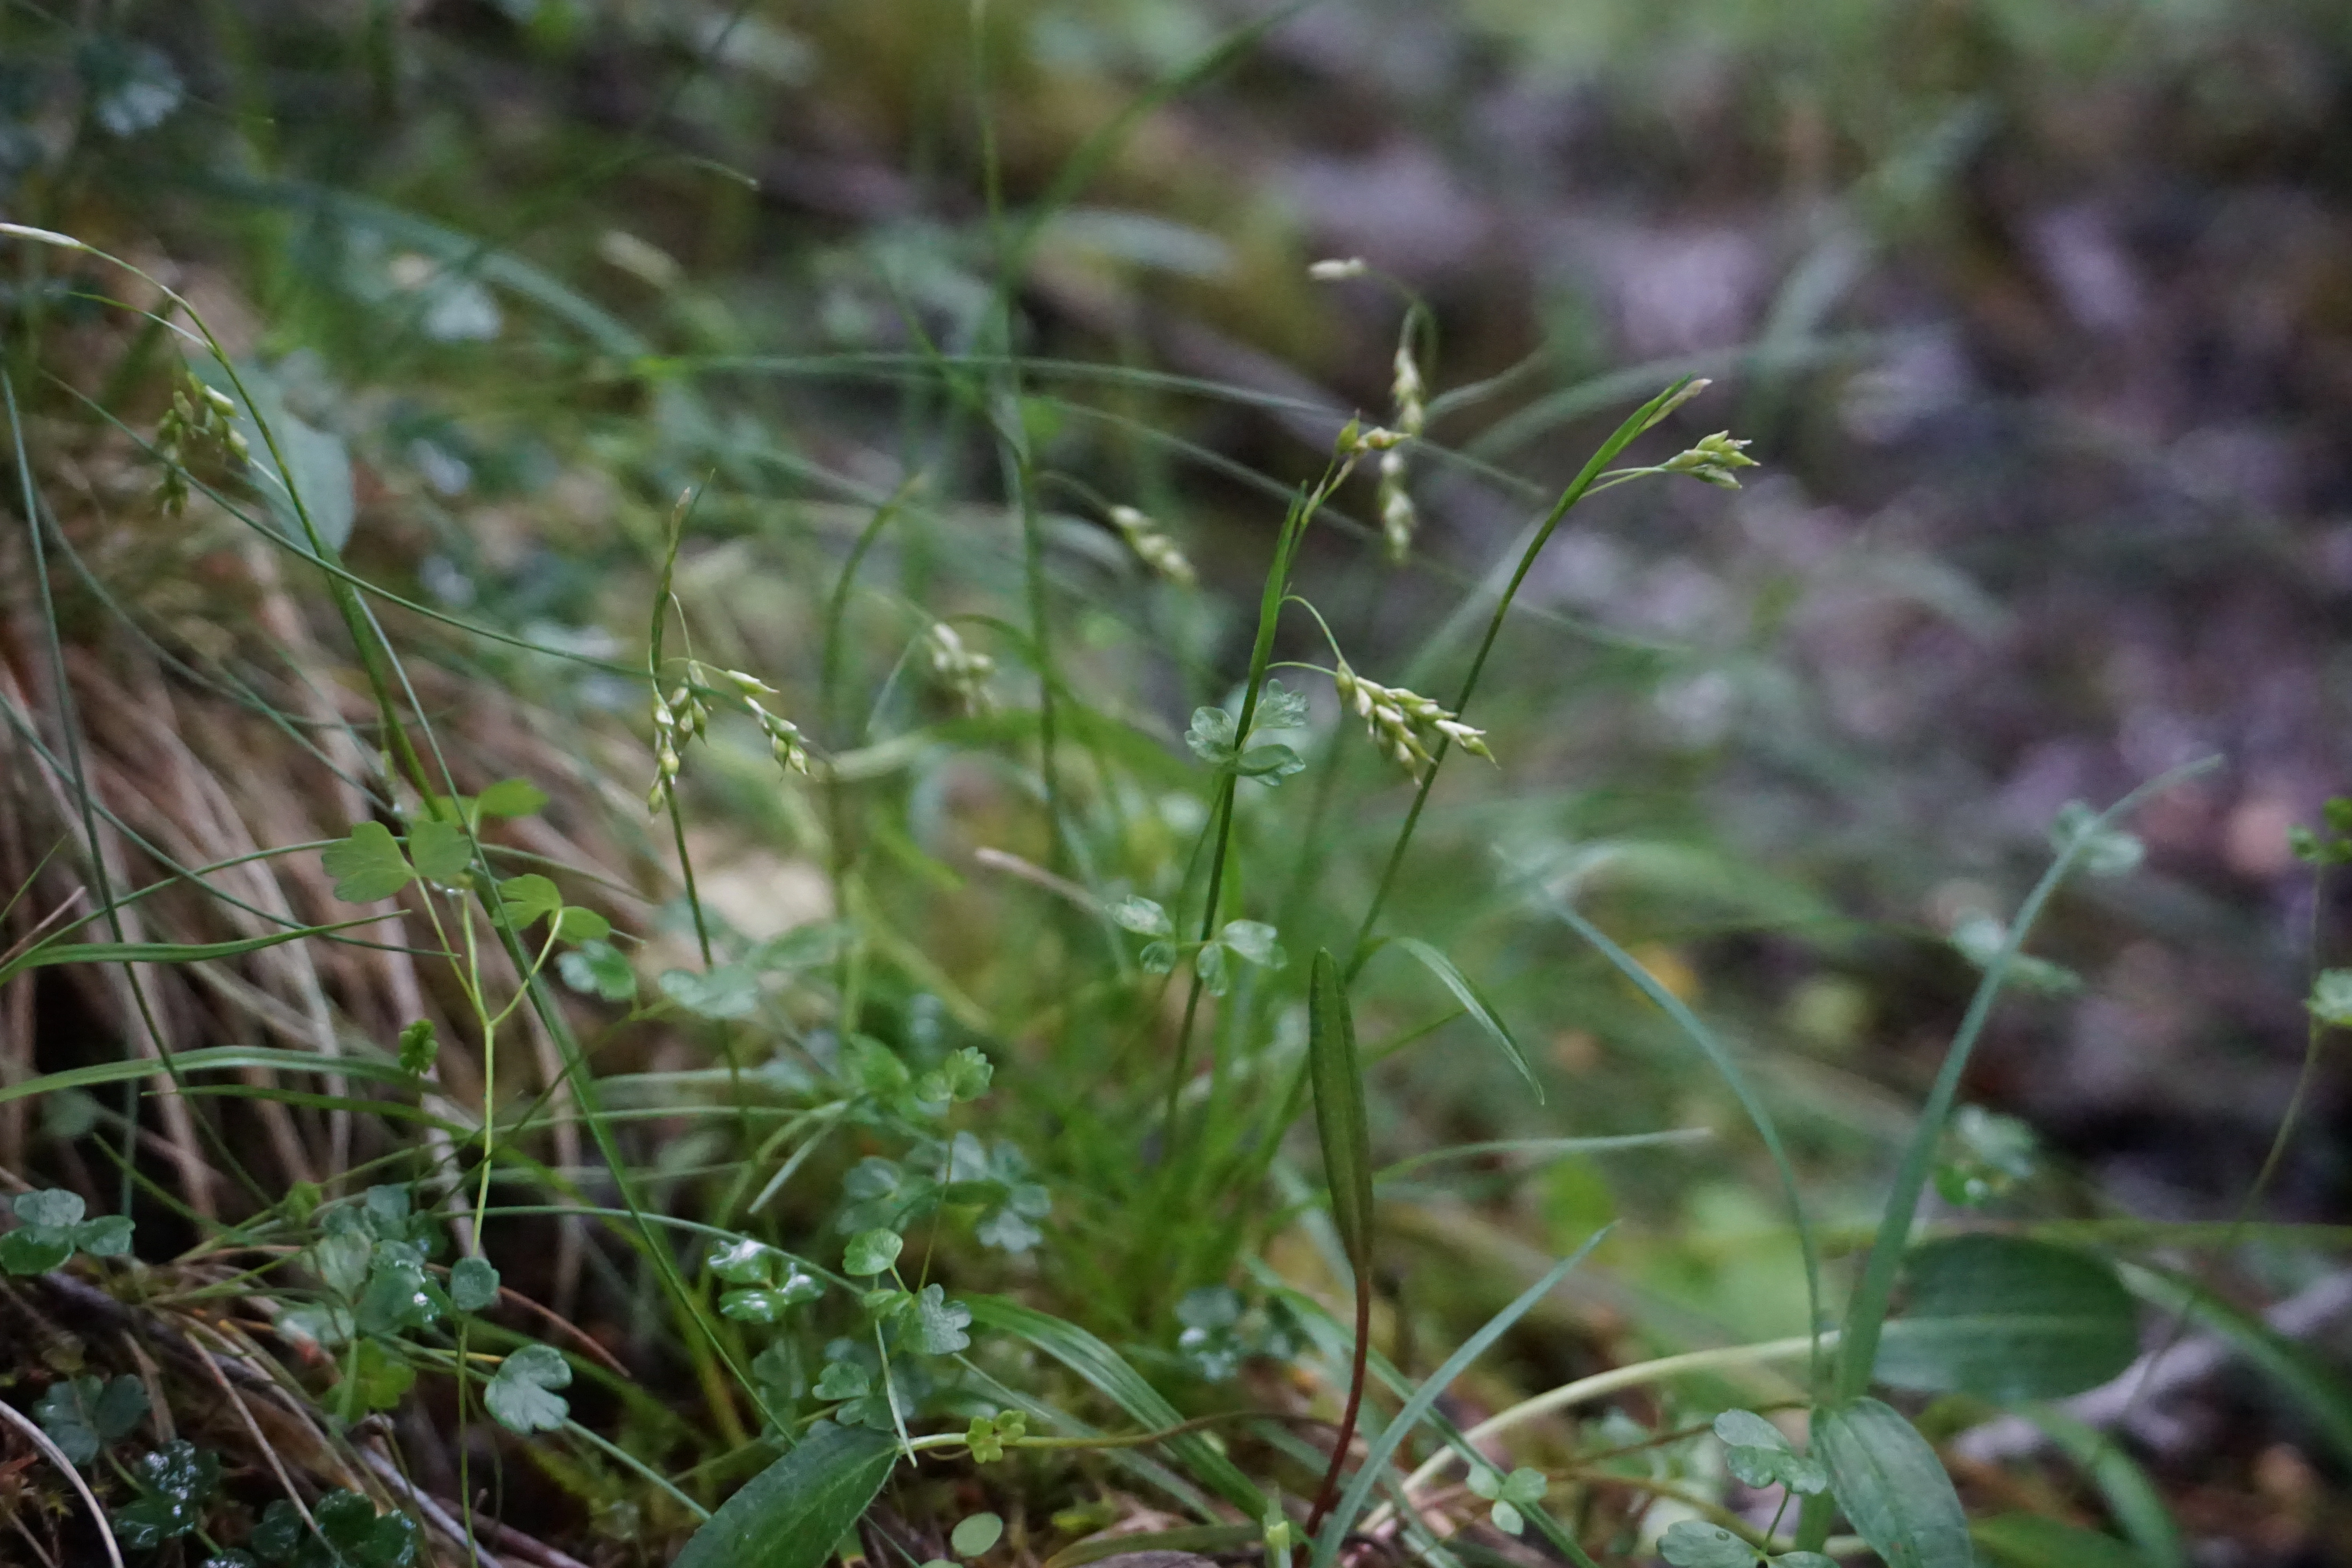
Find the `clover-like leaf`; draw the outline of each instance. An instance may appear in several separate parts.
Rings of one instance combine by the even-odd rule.
[[[1255,921],[1237,920],[1226,923],[1219,932],[1218,942],[1248,963],[1271,970],[1278,970],[1286,963],[1286,955],[1278,942],[1278,932],[1274,926]]]
[[[322,868],[336,879],[334,896],[344,902],[369,903],[392,896],[406,886],[415,875],[390,830],[382,824],[372,820],[356,824],[344,838],[321,852]]]
[[[141,1496],[111,1516],[114,1533],[121,1543],[140,1551],[153,1551],[164,1542],[190,1534],[199,1524],[203,1505],[218,1487],[219,1463],[216,1456],[179,1438],[142,1456],[130,1467],[131,1479]]]
[[[862,1365],[848,1360],[835,1360],[828,1363],[815,1383],[813,1392],[819,1400],[845,1401],[864,1397],[872,1388],[872,1376]]]
[[[1188,746],[1197,757],[1213,765],[1222,767],[1231,763],[1235,755],[1236,728],[1234,716],[1222,708],[1204,706],[1194,710],[1185,739]]]
[[[499,895],[506,913],[519,930],[556,913],[563,907],[560,890],[549,878],[533,873],[527,873],[500,881],[499,885]]]
[[[882,1274],[892,1268],[904,1247],[904,1237],[890,1230],[877,1227],[862,1231],[852,1237],[845,1249],[844,1269],[852,1276],[864,1277]]]
[[[1826,1468],[1819,1460],[1796,1454],[1780,1430],[1762,1416],[1743,1409],[1724,1412],[1713,1424],[1714,1434],[1726,1445],[1726,1462],[1732,1474],[1748,1487],[1783,1486],[1805,1496],[1826,1490],[1830,1479]]]
[[[69,1229],[81,1222],[86,1212],[85,1201],[78,1194],[67,1189],[47,1188],[20,1194],[12,1200],[12,1209],[17,1218],[29,1227],[51,1229]]]
[[[331,1393],[327,1406],[338,1419],[347,1422],[361,1420],[368,1412],[395,1408],[413,1387],[417,1377],[415,1367],[390,1348],[386,1341],[371,1337],[359,1340],[345,1368],[347,1373]]]
[[[1263,689],[1253,723],[1253,736],[1261,731],[1301,728],[1307,724],[1308,714],[1307,701],[1304,694],[1289,690],[1279,679],[1269,679]]]
[[[0,1237],[0,1269],[16,1276],[42,1275],[65,1265],[76,1248],[72,1232],[26,1225]]]
[[[1113,921],[1123,929],[1147,937],[1167,937],[1173,933],[1173,925],[1165,909],[1154,900],[1136,895],[1130,895],[1109,907],[1108,911]]]
[[[1194,970],[1202,988],[1213,996],[1223,996],[1230,987],[1231,974],[1227,957],[1229,950],[1221,942],[1212,942],[1202,945],[1195,953],[1193,961]]]
[[[2352,968],[2325,970],[2316,976],[2306,1006],[2313,1016],[2328,1026],[2340,1028],[2352,1027]]]
[[[1147,944],[1139,952],[1138,958],[1139,967],[1147,973],[1165,974],[1173,971],[1178,958],[1178,950],[1172,942],[1166,941],[1155,941]]]
[[[1296,750],[1286,744],[1263,743],[1246,748],[1234,762],[1234,770],[1241,776],[1254,779],[1270,786],[1278,785],[1283,779],[1304,771],[1307,764]]]
[[[484,1390],[485,1405],[495,1420],[509,1429],[522,1434],[560,1428],[568,1418],[568,1403],[557,1391],[569,1385],[573,1376],[570,1363],[560,1352],[545,1345],[530,1343],[508,1355]]]
[[[532,783],[520,778],[511,778],[491,784],[476,798],[476,809],[483,816],[511,818],[534,816],[547,805],[549,797]]]
[[[757,1009],[760,994],[757,973],[746,965],[730,963],[701,973],[681,969],[667,970],[659,977],[658,985],[666,996],[688,1011],[709,1020],[730,1020],[748,1016]]]
[[[317,1524],[316,1535],[302,1528],[298,1515],[293,1521],[297,1532],[289,1542],[292,1554],[290,1568],[406,1568],[417,1558],[416,1525],[405,1514],[396,1511],[379,1514],[372,1500],[359,1493],[340,1488],[322,1498],[313,1510]],[[257,1530],[255,1542],[258,1549],[262,1533]]]
[[[2116,827],[2100,825],[2097,812],[2085,802],[2069,801],[2056,815],[2051,832],[2052,847],[2062,853],[2079,845],[2078,863],[2092,876],[2111,877],[2125,874],[2139,867],[2145,857],[2145,847],[2137,837]]]
[[[557,959],[558,971],[566,984],[578,993],[597,995],[609,1002],[626,1002],[634,999],[636,990],[636,976],[626,957],[606,940],[586,940],[572,950],[561,953]]]
[[[377,1245],[368,1277],[354,1306],[354,1321],[362,1332],[394,1337],[410,1329],[428,1327],[442,1316],[442,1297],[423,1270],[422,1249],[406,1242],[387,1242]]]
[[[467,1257],[458,1260],[450,1269],[448,1293],[453,1305],[461,1311],[479,1312],[498,1300],[500,1286],[499,1271],[486,1258]]]
[[[464,829],[454,822],[428,817],[412,822],[407,843],[408,858],[417,875],[437,883],[453,884],[462,879],[472,860],[472,845]]]
[[[921,1353],[936,1355],[950,1354],[967,1349],[971,1342],[966,1331],[973,1318],[969,1307],[945,1300],[943,1286],[934,1283],[925,1286],[915,1299],[915,1343]]]
[[[116,1257],[127,1255],[131,1251],[133,1237],[133,1221],[127,1215],[107,1215],[85,1222],[74,1229],[74,1241],[80,1250],[93,1257]]]
[[[150,1407],[146,1387],[140,1378],[125,1374],[105,1382],[88,1374],[58,1381],[36,1405],[33,1411],[42,1428],[75,1465],[92,1463],[104,1446],[121,1439],[134,1429]]]
[[[556,921],[556,934],[563,940],[576,942],[601,942],[610,935],[612,928],[608,920],[598,912],[583,907],[567,905],[559,911]]]
[[[397,1058],[399,1067],[405,1072],[421,1075],[430,1070],[436,1062],[439,1047],[435,1026],[429,1019],[418,1019],[404,1026],[399,1034]]]
[[[715,1244],[705,1258],[705,1265],[720,1279],[733,1284],[764,1285],[772,1281],[786,1256],[772,1247],[750,1237],[739,1237]]]

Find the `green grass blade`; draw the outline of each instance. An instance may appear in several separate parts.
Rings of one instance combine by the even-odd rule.
[[[1335,1226],[1357,1276],[1357,1289],[1367,1289],[1372,1247],[1372,1173],[1364,1090],[1357,1057],[1352,1018],[1337,963],[1328,950],[1318,950],[1313,963],[1310,993],[1308,1057],[1314,1102]]]
[[[1181,1424],[1182,1415],[1108,1345],[1085,1330],[1001,1297],[976,1295],[957,1298],[971,1310],[976,1324],[1020,1338],[1066,1365],[1148,1429],[1160,1430]],[[1256,1487],[1202,1436],[1194,1432],[1170,1438],[1164,1447],[1202,1481],[1254,1519],[1263,1514],[1266,1501]]]
[[[179,1074],[258,1069],[364,1079],[397,1086],[414,1086],[415,1077],[390,1062],[358,1056],[327,1057],[318,1053],[255,1047],[218,1047],[175,1052],[172,1060]],[[0,1087],[0,1103],[38,1095],[158,1077],[173,1078],[173,1071],[158,1059],[136,1058],[89,1064]]]
[[[1447,988],[1536,1093],[1538,1102],[1544,1099],[1544,1090],[1527,1056],[1496,1008],[1452,961],[1434,946],[1419,939],[1402,937],[1392,939],[1387,945],[1402,950],[1417,960]]]
[[[1365,1458],[1314,1542],[1310,1568],[1331,1568],[1354,1522],[1361,1514],[1391,1457],[1454,1380],[1583,1260],[1606,1232],[1597,1232],[1572,1254],[1559,1262],[1471,1336],[1424,1381],[1369,1447]]]
[[[298,928],[247,939],[212,943],[124,942],[72,943],[55,941],[44,942],[0,964],[0,985],[25,970],[67,963],[183,963],[232,957],[291,942],[381,921],[384,916],[372,915],[331,924]]]

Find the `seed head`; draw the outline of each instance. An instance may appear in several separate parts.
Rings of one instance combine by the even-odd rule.
[[[1746,456],[1743,449],[1751,443],[1747,440],[1734,440],[1727,431],[1715,434],[1660,466],[1663,471],[1687,474],[1709,484],[1728,489],[1741,488],[1734,471],[1741,468],[1759,466],[1756,460]]]

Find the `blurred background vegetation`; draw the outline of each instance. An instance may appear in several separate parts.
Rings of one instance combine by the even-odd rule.
[[[1260,1252],[1295,1281],[1324,1279],[1254,1191],[1187,1210],[1132,1129],[1158,1114],[1173,1024],[1055,884],[1179,901],[1207,790],[1181,741],[1190,710],[1234,691],[1282,508],[1352,411],[1382,420],[1408,300],[1432,395],[1410,557],[1389,564],[1369,483],[1344,490],[1300,577],[1366,674],[1449,693],[1495,565],[1622,413],[1681,374],[1713,377],[1659,454],[1727,425],[1762,462],[1740,491],[1634,485],[1580,510],[1529,578],[1478,709],[1501,768],[1457,760],[1440,784],[1389,921],[1444,949],[1513,1023],[1549,1092],[1539,1103],[1422,974],[1376,964],[1357,1004],[1368,1042],[1437,1026],[1372,1075],[1384,1158],[1464,1142],[1715,1128],[1706,1144],[1429,1166],[1394,1187],[1385,1348],[1422,1372],[1511,1284],[1618,1218],[1581,1297],[1517,1337],[1488,1404],[1629,1354],[1802,1331],[1803,1284],[1765,1166],[1717,1079],[1545,906],[1570,896],[1747,1050],[1832,1235],[1856,1245],[1970,987],[1969,927],[2011,909],[2047,858],[2053,817],[2211,752],[2226,763],[2144,811],[2145,869],[2063,897],[2035,947],[2053,966],[1997,1015],[1966,1096],[2033,1130],[1993,1213],[2107,1225],[2346,1221],[2352,1082],[2323,1059],[2266,1187],[2254,1189],[2305,1065],[2310,971],[2341,957],[2340,899],[2288,849],[2352,766],[2352,11],[2331,0],[1706,0],[1700,4],[1170,0],[696,4],[693,0],[359,0],[0,8],[0,216],[110,249],[193,300],[298,439],[286,459],[353,571],[404,600],[378,605],[467,789],[520,773],[555,797],[514,845],[601,876],[646,980],[696,955],[667,824],[646,816],[646,627],[680,491],[696,490],[674,587],[698,656],[772,680],[839,783],[779,789],[759,738],[726,729],[688,774],[687,845],[724,951],[811,970],[765,996],[777,1039],[838,1024],[920,1053],[985,1041],[1000,1077],[974,1125],[1018,1142],[1055,1196],[1042,1254],[969,1258],[964,1280],[1047,1290],[1055,1309],[1180,1372],[1172,1303]],[[87,258],[21,243],[0,252],[0,318],[39,504],[69,553],[37,574],[21,527],[0,542],[0,674],[16,713],[79,711],[96,790],[144,842],[188,863],[339,836],[365,812],[366,713],[321,595],[214,500],[161,512],[144,454],[175,350],[108,301],[157,297]],[[2347,1550],[2347,1457],[2276,1387],[2222,1374],[2153,1408],[2135,1436],[2204,1563],[2324,1563]],[[1312,681],[1308,773],[1243,799],[1244,896],[1294,959],[1349,933],[1411,795]],[[341,1029],[382,1046],[453,998],[382,956],[339,956],[313,974],[167,984],[163,1022],[182,1047]],[[11,1079],[114,1055],[120,996],[46,973],[0,994]],[[19,733],[7,756],[0,881],[43,889],[8,918],[16,939],[79,881],[49,847],[78,819]],[[575,997],[603,1072],[711,1068],[728,1025]],[[2251,1309],[2340,1280],[2341,1228],[2181,1253]],[[649,1298],[572,1238],[509,1283],[571,1303],[614,1350],[646,1357]],[[631,1129],[655,1201],[691,1214],[744,1152],[707,1117]],[[70,1179],[89,1115],[0,1104],[0,1168]],[[317,1121],[255,1116],[282,1181],[335,1178]],[[631,1556],[563,1474],[515,1515]],[[1134,506],[1190,558],[1198,585],[1156,578],[1112,523]],[[987,703],[936,678],[940,620],[998,662]],[[142,918],[181,942],[250,934],[205,900],[168,895]],[[1219,1068],[1297,1024],[1271,996],[1230,1008]],[[1063,704],[1058,784],[1040,782],[1039,668]],[[335,919],[321,878],[289,871],[289,907]],[[334,1147],[354,1161],[398,1154],[367,1122]],[[1382,275],[1316,282],[1311,261],[1360,256]],[[545,1157],[593,1187],[576,1126]],[[64,649],[52,665],[35,584],[47,583]],[[481,1089],[455,1052],[440,1069],[459,1104]],[[541,1040],[510,1088],[554,1079]],[[1281,658],[1327,652],[1286,621]]]

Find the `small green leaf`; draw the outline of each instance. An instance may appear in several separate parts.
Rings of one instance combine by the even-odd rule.
[[[409,858],[418,875],[437,883],[453,884],[462,879],[472,860],[472,846],[465,831],[456,823],[427,817],[412,823],[407,844]]]
[[[1178,950],[1172,942],[1165,941],[1155,941],[1147,944],[1140,952],[1138,957],[1139,967],[1147,973],[1165,974],[1173,971],[1178,958]]]
[[[1227,960],[1228,950],[1220,942],[1211,942],[1200,948],[1193,956],[1194,970],[1203,989],[1211,995],[1222,997],[1227,993],[1232,979]]]
[[[2307,1007],[2314,1016],[2328,1026],[2340,1028],[2352,1027],[2352,969],[2336,968],[2324,971],[2315,977]]]
[[[153,1551],[165,1541],[189,1535],[200,1522],[203,1505],[217,1489],[219,1471],[218,1457],[181,1439],[142,1456],[131,1466],[131,1479],[141,1494],[137,1500],[112,1515],[114,1531],[121,1543],[140,1551]]]
[[[1003,1521],[994,1512],[983,1512],[967,1517],[956,1525],[950,1534],[950,1547],[959,1556],[969,1558],[983,1554],[993,1547],[1003,1535]]]
[[[760,992],[756,973],[743,964],[726,964],[703,973],[679,969],[666,971],[658,979],[659,989],[673,1002],[696,1016],[713,1020],[737,1019],[751,1016],[758,1006]]]
[[[562,1353],[543,1344],[530,1344],[520,1348],[507,1357],[484,1390],[485,1405],[495,1420],[509,1429],[522,1434],[560,1428],[568,1417],[568,1402],[555,1391],[570,1385],[573,1371]]]
[[[415,1384],[416,1369],[387,1347],[386,1341],[364,1337],[356,1344],[349,1375],[337,1384],[328,1399],[329,1406],[338,1418],[348,1422],[362,1419],[370,1411],[394,1409]]]
[[[448,1293],[453,1305],[461,1311],[478,1312],[490,1307],[499,1297],[500,1273],[486,1258],[467,1257],[458,1260],[450,1269]]]
[[[87,1221],[75,1227],[72,1236],[73,1243],[82,1251],[93,1257],[116,1257],[127,1255],[131,1251],[133,1237],[133,1222],[125,1215],[108,1215]]]
[[[59,1232],[42,1227],[23,1226],[0,1237],[0,1269],[19,1277],[45,1274],[62,1266],[71,1258],[75,1245],[70,1232]]]
[[[344,839],[322,851],[322,868],[336,879],[334,897],[350,903],[370,903],[392,896],[410,882],[415,875],[389,828],[373,820],[355,825]]]
[[[1308,705],[1304,694],[1291,691],[1278,679],[1270,679],[1264,685],[1253,723],[1253,735],[1264,731],[1305,728],[1308,719]]]
[[[12,1209],[17,1218],[28,1226],[50,1229],[69,1229],[81,1222],[86,1212],[85,1201],[78,1194],[67,1189],[48,1188],[19,1194],[12,1200]]]
[[[1335,1227],[1355,1273],[1357,1289],[1368,1289],[1372,1245],[1372,1173],[1366,1107],[1350,1012],[1338,966],[1328,950],[1318,950],[1313,963],[1309,996],[1308,1068]]]
[[[2137,1317],[2132,1300],[2110,1265],[2086,1253],[2047,1243],[1989,1235],[1966,1235],[1914,1247],[1904,1263],[1910,1293],[1907,1311],[1885,1324],[1874,1371],[1877,1380],[1896,1387],[1933,1392],[1961,1392],[2000,1404],[2061,1397],[2098,1385],[2122,1372],[2138,1352]]]
[[[510,818],[534,816],[546,805],[549,797],[534,784],[521,778],[510,778],[492,784],[481,792],[476,801],[477,810],[483,816]]]
[[[518,930],[530,926],[543,918],[554,915],[563,906],[560,891],[551,879],[536,874],[528,873],[502,880],[499,885],[499,896],[507,914]]]
[[[1270,786],[1278,785],[1283,779],[1304,771],[1307,764],[1296,750],[1286,744],[1266,743],[1250,746],[1234,760],[1234,769],[1240,776],[1254,779]]]
[[[1800,1550],[1779,1554],[1767,1559],[1776,1568],[1841,1568],[1836,1561],[1823,1553]]]
[[[828,1401],[854,1400],[866,1395],[873,1387],[872,1374],[856,1362],[845,1360],[828,1361],[812,1390],[817,1399]]]
[[[1814,1429],[1814,1446],[1828,1465],[1837,1501],[1857,1532],[1893,1568],[1974,1568],[1974,1554],[1964,1510],[1934,1449],[1899,1413],[1878,1400],[1865,1398],[1820,1413]]]
[[[1223,766],[1234,761],[1236,737],[1234,718],[1223,709],[1205,706],[1195,710],[1185,738],[1189,748],[1202,760],[1216,766]]]
[[[723,1280],[740,1285],[767,1285],[773,1280],[785,1255],[772,1247],[749,1237],[739,1237],[715,1244],[705,1258],[706,1267]]]
[[[935,1283],[925,1286],[915,1299],[916,1323],[915,1340],[918,1350],[923,1354],[944,1355],[962,1351],[971,1344],[966,1330],[973,1319],[970,1310],[959,1303],[946,1300],[942,1285]]]
[[[134,1429],[148,1410],[148,1394],[142,1380],[125,1374],[106,1382],[89,1374],[62,1380],[52,1385],[33,1408],[40,1426],[74,1465],[89,1465],[106,1445],[120,1439]]]
[[[898,1458],[898,1443],[891,1434],[819,1422],[794,1448],[736,1492],[691,1537],[671,1568],[821,1568],[876,1497]]]
[[[903,1250],[904,1237],[886,1228],[874,1228],[863,1231],[853,1237],[845,1248],[844,1268],[852,1277],[868,1277],[881,1274],[890,1269]]]
[[[428,1327],[441,1317],[441,1303],[422,1266],[421,1249],[405,1243],[389,1242],[378,1244],[368,1278],[353,1307],[356,1324],[362,1332],[394,1338],[409,1330]]]
[[[1795,1454],[1781,1431],[1761,1416],[1745,1410],[1731,1410],[1721,1414],[1713,1424],[1713,1432],[1726,1446],[1726,1464],[1735,1477],[1749,1487],[1784,1486],[1799,1494],[1814,1495],[1828,1489],[1828,1473],[1819,1460]]]
[[[1286,956],[1278,942],[1278,932],[1274,926],[1258,921],[1237,920],[1226,923],[1219,932],[1218,942],[1251,963],[1271,970],[1280,970],[1286,963]]]
[[[1165,937],[1172,935],[1173,926],[1164,908],[1154,900],[1138,896],[1129,896],[1110,906],[1108,911],[1113,921],[1123,929],[1144,936]]]
[[[2058,813],[2050,834],[2053,848],[2062,854],[2080,843],[2078,863],[2092,876],[2111,877],[2125,874],[2139,867],[2145,857],[2145,847],[2137,837],[2117,827],[2098,826],[2098,811],[2084,801],[2069,801]]]
[[[558,971],[568,986],[579,993],[598,995],[609,1002],[627,1002],[635,999],[637,979],[627,959],[607,941],[589,940],[557,956]]]
[[[428,1019],[418,1019],[403,1027],[398,1039],[397,1059],[403,1070],[413,1074],[421,1075],[430,1070],[437,1058],[438,1042],[435,1025]]]
[[[1659,1550],[1665,1562],[1676,1568],[1754,1568],[1759,1553],[1748,1542],[1722,1527],[1686,1518],[1673,1523],[1659,1541]]]
[[[918,1098],[927,1102],[935,1103],[975,1100],[985,1094],[992,1079],[993,1066],[978,1047],[965,1047],[951,1054],[940,1067],[923,1074],[917,1083]]]
[[[783,1320],[790,1303],[782,1292],[763,1288],[746,1288],[723,1292],[718,1302],[721,1315],[734,1321],[772,1325]]]
[[[608,920],[599,912],[579,906],[564,906],[557,915],[556,934],[563,940],[576,942],[601,942],[610,935],[612,928]]]

